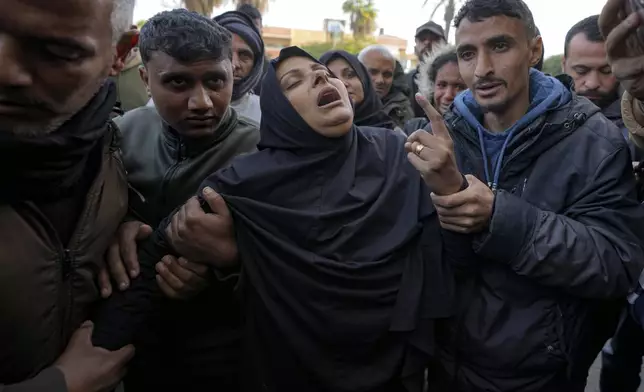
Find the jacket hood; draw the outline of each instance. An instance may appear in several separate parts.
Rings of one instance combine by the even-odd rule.
[[[434,71],[434,63],[436,59],[451,52],[455,52],[456,48],[451,45],[447,44],[435,48],[431,53],[425,56],[418,66],[418,72],[414,81],[418,88],[418,92],[424,96],[428,101],[432,102],[435,85],[435,81],[432,82],[429,75]]]
[[[523,170],[523,166],[530,165],[534,158],[574,132],[581,127],[590,119],[600,114],[600,109],[589,100],[573,93],[570,86],[565,78],[554,78],[562,87],[549,88],[542,86],[544,92],[549,91],[548,98],[540,101],[544,105],[551,101],[550,105],[545,111],[541,105],[533,101],[528,112],[514,128],[514,135],[508,142],[506,154],[510,155],[517,151],[521,151],[522,159],[515,161],[511,167],[504,169],[511,172]],[[475,126],[480,126],[484,132],[489,132],[480,125],[478,118],[478,105],[472,110],[471,103],[467,106],[465,98],[456,100],[449,111],[443,115],[451,131],[463,137],[478,146],[480,143]],[[527,144],[533,145],[528,149],[523,148]],[[529,117],[534,120],[528,121]]]
[[[550,111],[558,109],[570,102],[572,95],[571,91],[562,83],[554,77],[548,76],[537,70],[531,68],[530,73],[530,105],[526,114],[515,124],[511,127],[515,130],[520,130],[528,126],[538,118]],[[454,106],[468,124],[475,129],[482,129],[486,131],[480,121],[482,118],[483,112],[475,99],[470,89],[457,96],[454,102]]]
[[[392,85],[389,95],[393,95],[397,93],[401,93],[406,96],[409,96],[411,93],[411,87],[408,82],[402,66],[398,60],[395,61],[395,66]]]

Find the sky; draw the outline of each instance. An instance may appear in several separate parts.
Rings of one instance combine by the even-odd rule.
[[[578,21],[586,17],[600,12],[607,0],[525,0],[533,13],[536,24],[540,30],[543,38],[546,57],[562,53],[566,32]],[[348,15],[343,14],[341,7],[343,0],[272,0],[264,17],[264,25],[291,28],[322,30],[324,18],[348,20]],[[429,0],[428,5],[422,8],[423,0],[374,0],[378,13],[377,25],[387,34],[407,39],[411,50],[416,27],[427,21],[433,8],[432,4],[436,0]],[[177,0],[137,0],[134,16],[135,21],[148,18],[160,11],[171,8]],[[439,10],[434,18],[437,23],[442,24],[442,10]],[[221,12],[232,9],[232,5],[221,9]],[[454,43],[453,29],[449,40]],[[319,4],[324,4],[324,9],[319,9]]]

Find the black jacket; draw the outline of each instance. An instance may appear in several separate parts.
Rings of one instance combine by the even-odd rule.
[[[233,291],[234,283],[228,284],[213,280],[211,286],[196,297],[186,301],[163,299],[160,310],[153,315],[149,324],[141,330],[135,342],[137,352],[126,380],[126,388],[129,392],[144,391],[200,391],[206,384],[225,392],[237,390],[237,363],[239,359],[241,318]],[[123,131],[122,150],[130,188],[130,215],[156,228],[162,219],[195,194],[201,182],[210,174],[225,166],[237,155],[255,150],[259,135],[257,127],[239,117],[231,108],[211,137],[199,140],[183,139],[165,124],[153,106],[134,109],[115,121]]]
[[[470,272],[459,278],[457,293],[460,298],[459,315],[440,332],[442,345],[440,352],[442,381],[448,386],[454,379],[457,391],[519,391],[524,392],[583,391],[588,368],[604,342],[597,343],[597,336],[606,332],[593,323],[597,312],[608,299],[624,297],[638,276],[644,261],[644,253],[640,245],[643,234],[644,214],[637,201],[628,146],[619,131],[587,100],[573,95],[572,101],[559,109],[549,112],[515,135],[507,148],[489,229],[472,237]],[[484,181],[481,152],[475,130],[453,109],[444,116],[454,142],[458,166],[463,173],[472,174]],[[418,119],[406,124],[407,133],[427,125],[426,119]]]

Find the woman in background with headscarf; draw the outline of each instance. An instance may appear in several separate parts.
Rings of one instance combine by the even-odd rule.
[[[360,62],[356,56],[341,50],[327,52],[320,57],[320,62],[328,67],[331,72],[343,82],[354,105],[354,124],[358,126],[367,126],[392,129],[396,126],[391,118],[384,112],[382,104],[374,88],[371,80],[364,65]]]
[[[261,118],[261,111],[259,103],[259,97],[253,93],[253,89],[262,80],[264,59],[264,44],[260,32],[251,18],[244,13],[237,11],[230,11],[217,16],[213,19],[233,34],[233,69],[234,83],[231,107],[240,115],[254,121],[259,125]]]
[[[434,321],[452,315],[452,275],[445,261],[451,247],[444,247],[442,232],[426,186],[408,159],[404,134],[353,125],[353,110],[346,88],[328,69],[297,47],[284,48],[265,76],[261,99],[263,114],[259,151],[237,159],[227,168],[207,178],[199,195],[216,189],[224,199],[233,217],[242,276],[240,286],[246,318],[246,391],[373,392],[422,391],[424,371],[433,348]],[[94,332],[94,345],[114,349],[127,343],[156,296],[154,264],[177,244],[187,207],[199,202],[194,198],[174,215],[168,218],[140,248],[141,274],[127,291],[115,293],[98,318]],[[432,191],[447,194],[453,186],[442,185]],[[187,255],[193,262],[208,262]]]
[[[446,112],[455,99],[456,95],[467,88],[460,74],[458,66],[458,59],[455,46],[445,45],[436,48],[429,54],[419,66],[419,70],[416,82],[418,86],[418,91],[442,114]]]

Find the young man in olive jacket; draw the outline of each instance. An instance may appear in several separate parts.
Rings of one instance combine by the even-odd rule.
[[[121,232],[146,232],[195,194],[201,182],[210,174],[224,167],[237,155],[254,151],[259,140],[257,124],[237,115],[230,105],[234,80],[232,70],[232,38],[230,33],[211,19],[183,10],[174,10],[161,13],[148,20],[141,30],[140,50],[144,65],[142,77],[151,92],[155,106],[136,109],[115,120],[123,134],[122,146],[123,158],[130,185],[130,221],[122,225]],[[184,285],[200,288],[210,283],[206,289],[186,301],[168,299],[150,323],[141,331],[136,341],[137,353],[125,381],[126,391],[200,391],[205,384],[224,392],[238,390],[239,329],[241,320],[233,292],[234,282],[221,282],[209,278],[204,266],[167,256],[157,267],[161,289],[170,297],[183,296],[187,289]],[[122,240],[129,235],[121,234],[121,244],[114,244],[108,257],[117,280],[126,288],[129,278],[118,271],[136,268],[135,253],[130,256],[124,249],[137,247],[134,243]]]
[[[643,262],[644,212],[638,202],[628,145],[617,128],[590,101],[571,92],[569,85],[530,68],[539,61],[542,46],[529,9],[522,0],[468,0],[455,18],[457,51],[460,73],[469,89],[458,96],[443,120],[434,118],[431,125],[434,135],[419,130],[410,137],[417,157],[410,155],[424,177],[449,171],[455,166],[468,178],[469,188],[457,193],[432,197],[443,228],[471,237],[470,271],[459,275],[456,289],[460,300],[456,317],[439,332],[439,366],[430,368],[430,391],[452,391],[583,392],[589,368],[610,332],[595,320],[600,309],[619,313],[621,302],[638,277]],[[441,166],[435,166],[440,157],[447,157]],[[413,131],[425,125],[416,123]]]
[[[133,353],[131,346],[113,353],[91,346],[91,325],[85,324],[99,295],[96,283],[96,273],[103,264],[103,255],[127,208],[127,187],[125,173],[118,155],[118,132],[110,120],[116,101],[116,88],[107,79],[115,62],[117,41],[130,25],[134,6],[134,0],[60,0],[45,2],[38,0],[3,0],[0,4],[0,389],[6,392],[76,392],[103,391],[115,385],[124,373],[124,366]]]

